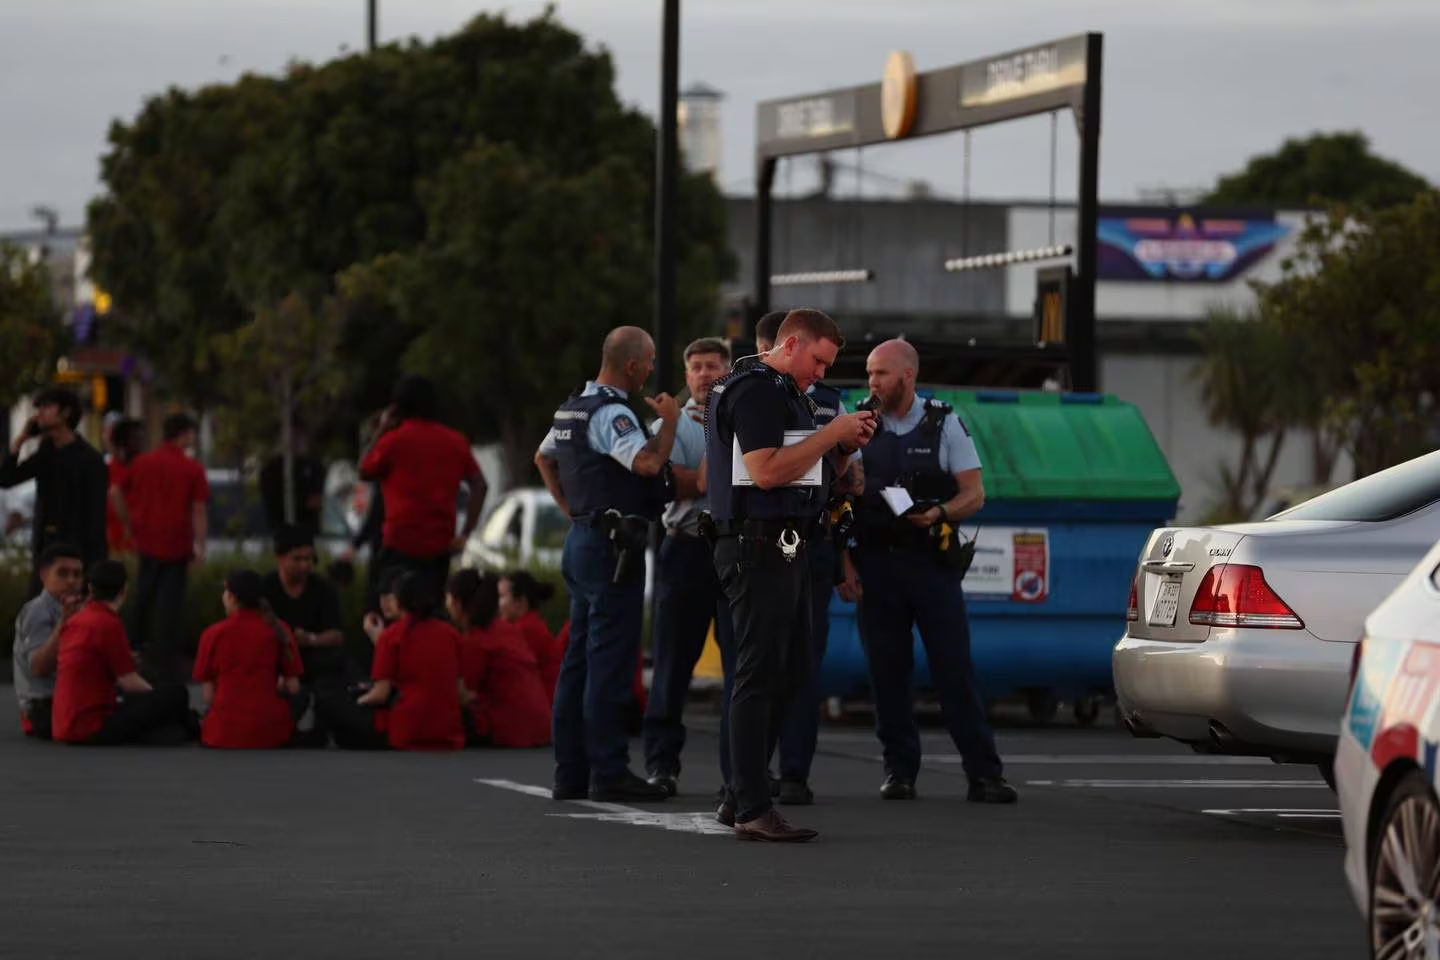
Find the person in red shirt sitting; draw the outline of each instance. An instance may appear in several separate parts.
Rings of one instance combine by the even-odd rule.
[[[426,578],[410,570],[400,576],[395,589],[403,618],[385,629],[377,639],[372,672],[373,686],[356,700],[326,692],[317,694],[316,707],[339,747],[349,749],[459,750],[466,744],[461,708],[463,688],[460,663],[461,636],[452,626],[435,616],[439,611],[439,596]]]
[[[149,659],[164,672],[172,665],[163,661],[163,656],[178,654],[183,647],[182,631],[184,600],[190,563],[204,559],[208,528],[207,503],[209,499],[208,480],[203,466],[186,452],[195,444],[197,424],[187,414],[178,413],[165,417],[162,445],[133,459],[119,489],[110,497],[122,519],[128,519],[139,560],[136,590],[129,621],[129,636],[137,652],[149,649],[150,629],[157,626],[163,655]]]
[[[203,698],[209,708],[202,723],[202,742],[206,747],[229,749],[271,749],[289,745],[295,736],[296,702],[281,696],[299,697],[302,668],[299,652],[291,632],[278,621],[263,598],[263,578],[252,569],[233,572],[226,580],[222,601],[228,617],[208,628],[201,637],[193,678],[203,684]]]
[[[126,597],[127,576],[124,565],[107,559],[94,565],[90,571],[89,602],[66,622],[61,632],[52,720],[54,741],[76,744],[115,745],[134,742],[173,743],[193,738],[195,723],[185,687],[177,685],[154,688],[136,672],[125,629],[118,612]],[[117,700],[116,687],[125,693],[123,700]]]
[[[439,405],[434,386],[426,377],[408,376],[397,384],[394,403],[381,415],[376,438],[361,458],[359,470],[362,481],[379,481],[384,504],[380,557],[371,559],[380,566],[380,572],[399,567],[415,571],[427,579],[437,599],[443,594],[453,554],[460,552],[478,523],[487,491],[487,483],[464,435],[437,422]],[[464,526],[457,537],[455,528],[456,506],[462,484],[469,489]]]
[[[481,575],[473,569],[464,569],[452,575],[447,586],[447,610],[463,632],[461,651],[462,674],[469,702],[465,715],[468,744],[523,748],[545,746],[551,742],[551,699],[544,687],[534,653],[519,630],[498,615],[499,597],[495,577]]]
[[[536,658],[547,696],[552,704],[560,667],[564,646],[550,631],[539,611],[540,607],[554,596],[555,585],[542,582],[525,570],[516,570],[505,574],[498,582],[499,611],[501,616],[520,631]]]

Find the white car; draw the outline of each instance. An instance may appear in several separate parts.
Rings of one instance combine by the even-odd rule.
[[[1367,921],[1373,958],[1440,958],[1440,806],[1436,800],[1437,743],[1440,739],[1440,578],[1440,545],[1432,549],[1401,585],[1366,618],[1363,640],[1356,650],[1351,696],[1340,727],[1335,772],[1346,843],[1345,873],[1355,901]]]
[[[460,565],[484,570],[499,571],[521,568],[559,571],[570,520],[556,505],[548,490],[543,487],[515,488],[503,494],[469,538],[462,554]],[[649,599],[653,592],[655,552],[647,549],[645,598]]]
[[[1388,596],[1440,537],[1440,455],[1439,451],[1362,478],[1256,523],[1155,530],[1143,551],[1131,587],[1126,632],[1113,653],[1114,680],[1122,722],[1136,736],[1167,736],[1203,752],[1266,756],[1278,762],[1315,763],[1330,780],[1339,717],[1344,712],[1352,654],[1366,615]]]

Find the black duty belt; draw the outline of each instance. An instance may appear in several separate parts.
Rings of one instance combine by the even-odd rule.
[[[715,525],[717,537],[742,536],[747,539],[760,540],[776,540],[785,530],[793,530],[803,539],[812,539],[819,530],[817,518],[789,518],[791,519],[741,520],[717,521]]]

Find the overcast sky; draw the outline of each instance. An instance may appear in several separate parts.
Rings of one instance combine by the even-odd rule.
[[[1371,137],[1376,149],[1440,183],[1440,59],[1433,54],[1440,16],[1438,0],[849,0],[684,0],[682,83],[704,81],[726,92],[724,182],[729,191],[750,190],[756,101],[877,80],[890,49],[909,49],[923,71],[1093,29],[1106,33],[1102,198],[1129,200],[1148,187],[1201,187],[1290,135],[1358,127]],[[111,119],[132,117],[149,92],[232,79],[245,70],[273,73],[291,59],[322,61],[365,44],[365,0],[0,0],[0,230],[28,227],[35,203],[55,205],[66,225],[80,225],[86,201],[98,191],[98,160]],[[660,0],[557,0],[559,18],[613,53],[622,98],[652,112],[658,99]],[[1050,121],[1040,118],[974,132],[970,189],[978,199],[1046,198],[1050,191]],[[963,184],[961,134],[866,150],[866,191],[879,193],[892,180],[926,179],[940,192],[959,194]],[[479,11],[503,11],[523,19],[543,11],[544,2],[483,3],[476,0],[381,0],[381,42],[412,36],[428,39],[454,30]],[[1058,193],[1063,199],[1074,195],[1076,135],[1068,116],[1059,125]]]

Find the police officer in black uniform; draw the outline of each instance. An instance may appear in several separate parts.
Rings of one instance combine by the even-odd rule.
[[[730,604],[734,630],[735,666],[730,713],[732,779],[716,817],[719,822],[733,826],[739,839],[792,842],[814,839],[816,831],[791,827],[772,805],[767,770],[790,701],[810,673],[812,606],[808,544],[817,534],[819,514],[825,506],[820,460],[830,455],[841,461],[868,441],[875,417],[867,412],[838,417],[822,429],[815,429],[813,403],[803,392],[831,365],[844,342],[833,320],[817,310],[792,310],[778,330],[775,347],[757,363],[736,371],[712,386],[706,416],[706,465],[716,572]]]
[[[629,393],[641,390],[652,373],[656,351],[649,334],[639,327],[619,327],[606,337],[600,374],[558,408],[552,426],[534,460],[551,495],[573,520],[564,545],[562,568],[571,602],[570,636],[555,690],[553,728],[556,768],[553,796],[558,800],[589,798],[606,802],[662,801],[669,795],[663,786],[649,784],[630,770],[626,723],[643,624],[645,558],[650,526],[674,494],[670,458],[679,415],[678,403],[666,393],[645,401],[662,419],[658,433],[652,437],[637,421],[628,403]]]
[[[882,414],[880,430],[863,451],[865,489],[861,500],[853,565],[847,557],[842,595],[860,595],[858,617],[875,699],[877,737],[882,741],[886,777],[880,792],[885,799],[913,799],[921,761],[921,743],[913,709],[913,628],[917,623],[943,714],[969,780],[968,800],[1005,804],[1017,800],[1015,789],[1006,783],[974,675],[962,581],[972,551],[957,524],[978,511],[985,501],[980,462],[967,430],[946,403],[918,399],[914,390],[919,359],[912,345],[898,339],[878,345],[866,360],[872,400]],[[883,494],[902,488],[914,505],[898,514]]]
[[[772,795],[781,805],[809,805],[815,799],[808,780],[818,742],[820,700],[819,673],[828,645],[830,603],[840,572],[835,537],[848,535],[849,523],[841,519],[863,488],[863,472],[858,451],[839,475],[827,457],[821,485],[829,492],[829,507],[820,513],[820,527],[815,538],[807,543],[812,581],[812,668],[809,680],[795,697],[787,713],[778,744],[779,776],[771,778]],[[814,404],[816,428],[822,427],[846,412],[840,390],[819,379],[805,391]],[[782,310],[764,315],[755,328],[756,349],[763,355],[772,351],[779,327],[787,314]]]

